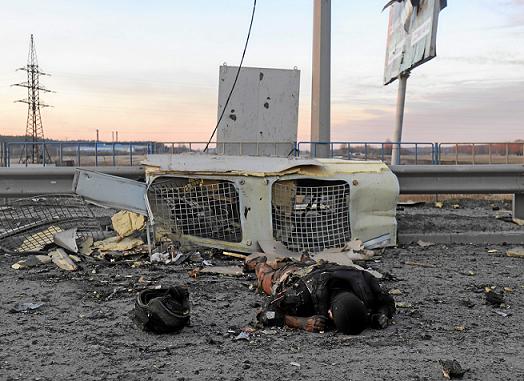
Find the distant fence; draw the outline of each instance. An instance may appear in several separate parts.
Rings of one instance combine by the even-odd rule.
[[[324,151],[328,151],[329,157],[342,159],[367,161],[372,160],[378,160],[391,164],[392,151],[394,146],[399,146],[400,154],[400,164],[438,164],[438,157],[435,144],[426,142],[404,142],[400,143],[382,142],[332,142],[328,143],[322,142],[298,142],[296,156],[313,158],[317,156],[317,152]]]
[[[452,143],[437,143],[438,161],[439,164],[449,164],[453,165],[468,164],[524,164],[524,142],[505,143],[474,143],[454,142]]]
[[[38,143],[28,142],[7,142],[2,145],[3,149],[2,157],[3,166],[9,167],[32,166],[69,166],[73,167],[84,166],[129,166],[138,165],[140,161],[145,159],[147,155],[153,153],[152,143],[119,143],[61,142],[42,142]]]
[[[319,152],[327,153],[328,157],[359,161],[380,160],[390,165],[393,147],[398,145],[400,153],[400,165],[433,165],[444,164],[448,165],[505,164],[524,164],[524,143],[477,143],[459,142],[445,143],[411,142],[394,143],[388,142],[304,142],[295,143],[275,142],[236,142],[220,143],[212,142],[209,146],[207,152],[213,154],[269,156],[315,158]],[[136,166],[150,154],[177,154],[191,152],[204,152],[208,142],[116,142],[112,143],[100,142],[1,142],[0,147],[0,167],[41,166],[75,167],[84,166]],[[38,164],[32,164],[36,152]]]

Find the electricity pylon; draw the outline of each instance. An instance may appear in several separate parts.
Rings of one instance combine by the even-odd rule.
[[[50,157],[48,151],[42,152],[39,142],[45,141],[40,108],[51,107],[40,102],[40,91],[45,92],[52,92],[40,85],[40,76],[50,76],[39,70],[33,35],[31,34],[27,66],[17,69],[27,72],[27,82],[15,84],[13,86],[23,87],[28,89],[28,94],[26,99],[14,101],[28,104],[28,111],[25,136],[25,142],[32,142],[32,144],[25,144],[24,143],[19,162],[27,164],[27,163],[38,164],[43,162],[45,154],[46,162],[50,162]]]

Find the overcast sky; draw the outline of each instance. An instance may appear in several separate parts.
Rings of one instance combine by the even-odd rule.
[[[101,130],[102,138],[110,139],[112,130],[119,130],[121,140],[156,140],[163,141],[206,140],[213,129],[217,118],[218,69],[221,64],[237,65],[243,47],[253,0],[99,0],[81,1],[59,0],[0,0],[0,134],[23,134],[25,130],[26,106],[12,101],[26,96],[24,89],[9,86],[25,80],[24,73],[14,71],[26,63],[30,34],[34,33],[40,67],[54,76],[41,79],[45,86],[58,92],[43,96],[44,101],[55,106],[42,111],[46,137],[74,139],[94,138],[96,128]],[[448,7],[441,13],[437,58],[415,70],[409,80],[404,139],[414,141],[506,141],[524,137],[524,0],[448,0]],[[332,0],[333,19],[332,126],[334,140],[368,140],[383,141],[392,136],[397,83],[384,87],[382,82],[388,12],[380,12],[386,0]],[[311,80],[312,0],[259,0],[251,41],[245,61],[246,66],[285,68],[298,67],[301,71],[299,139],[309,140]]]

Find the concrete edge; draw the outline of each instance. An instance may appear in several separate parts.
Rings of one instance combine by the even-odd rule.
[[[490,245],[499,244],[524,244],[524,231],[504,231],[500,232],[475,232],[453,233],[429,233],[425,234],[421,233],[398,233],[398,243],[402,245],[414,243],[420,240],[437,244],[492,244]]]

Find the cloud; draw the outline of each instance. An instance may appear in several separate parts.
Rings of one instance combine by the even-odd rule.
[[[470,83],[466,86],[461,82],[423,98],[410,98],[408,90],[408,96],[403,136],[405,141],[437,141],[441,142],[448,141],[478,142],[485,141],[510,141],[524,137],[521,121],[524,120],[524,94],[521,90],[524,86],[524,81],[514,82],[507,81],[496,84]],[[394,125],[394,109],[385,109],[384,112],[368,113],[369,118],[364,120],[349,117],[335,121],[333,134],[337,140],[367,140],[384,141],[392,136]]]
[[[498,55],[494,53],[493,56],[473,56],[465,57],[467,56],[459,57],[458,56],[452,57],[441,57],[441,60],[446,61],[452,61],[464,63],[468,64],[481,65],[511,65],[524,66],[524,58],[520,58],[515,55]]]

